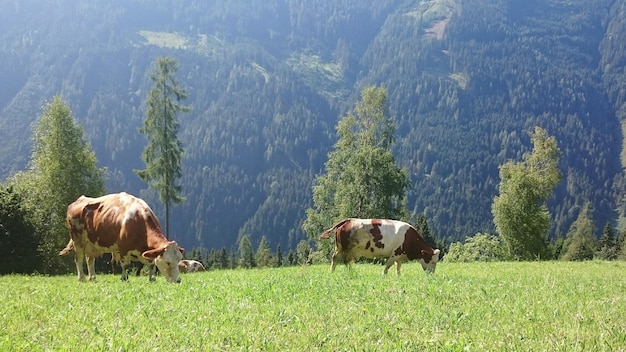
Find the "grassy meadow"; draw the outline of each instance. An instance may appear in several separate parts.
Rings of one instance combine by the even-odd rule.
[[[401,277],[391,273],[382,277],[382,266],[368,264],[354,264],[350,267],[340,266],[331,275],[326,265],[267,269],[213,271],[184,275],[182,284],[167,284],[162,276],[150,284],[147,277],[130,277],[129,282],[121,282],[118,275],[99,275],[96,282],[79,283],[74,275],[53,277],[12,275],[0,277],[0,351],[90,350],[119,351],[345,351],[622,351],[626,350],[626,262],[584,262],[440,263],[434,276],[425,274],[418,263],[404,264]]]

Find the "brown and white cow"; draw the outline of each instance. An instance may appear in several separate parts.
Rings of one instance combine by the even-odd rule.
[[[333,232],[336,239],[335,252],[332,258],[331,273],[341,259],[346,264],[361,257],[372,258],[388,258],[383,273],[386,274],[393,263],[396,262],[396,271],[399,276],[402,262],[409,260],[419,260],[424,270],[430,273],[434,273],[439,257],[440,251],[429,246],[414,227],[407,223],[397,220],[363,219],[350,218],[342,220],[320,235],[320,239],[328,239]]]
[[[201,272],[205,271],[205,268],[201,262],[194,260],[181,260],[178,264],[180,272],[184,273]]]
[[[169,282],[180,282],[178,263],[182,258],[183,248],[179,247],[175,241],[168,241],[163,235],[159,221],[146,202],[129,194],[123,192],[116,194],[111,194],[96,198],[82,196],[68,206],[66,222],[69,230],[70,240],[65,249],[61,250],[60,255],[66,255],[73,249],[76,253],[75,259],[79,280],[84,282],[83,262],[86,257],[89,276],[89,280],[95,280],[95,273],[94,264],[95,258],[105,253],[111,253],[113,260],[119,261],[122,267],[122,280],[128,280],[128,269],[132,261],[137,261],[150,266],[150,281],[155,281],[154,268],[155,264]]]

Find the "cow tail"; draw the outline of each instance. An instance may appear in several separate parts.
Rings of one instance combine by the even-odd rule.
[[[335,229],[333,228],[326,230],[319,235],[319,239],[326,239],[330,238],[330,233]]]
[[[319,239],[327,239],[331,237],[331,233],[335,231],[340,224],[341,223],[337,224],[336,224],[332,227],[324,231],[319,235]]]
[[[330,228],[326,230],[320,234],[319,239],[327,239],[331,237],[331,233],[336,231],[339,227],[343,226],[346,222],[350,220],[351,219],[346,219],[342,220],[337,223]]]
[[[70,240],[64,249],[59,252],[59,255],[62,256],[69,254],[73,249],[74,251],[74,243],[72,239],[70,239]]]

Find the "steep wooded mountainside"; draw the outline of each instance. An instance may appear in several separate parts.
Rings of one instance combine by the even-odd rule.
[[[125,191],[143,196],[158,213],[163,211],[156,198],[131,170],[144,167],[139,156],[147,141],[137,132],[145,113],[143,103],[151,84],[146,74],[158,56],[172,56],[181,64],[177,77],[191,96],[184,102],[194,110],[179,117],[185,153],[182,184],[187,201],[172,210],[172,235],[186,247],[233,248],[239,236],[248,234],[255,245],[264,234],[272,247],[293,248],[305,236],[300,227],[310,202],[312,185],[336,139],[334,126],[367,84],[383,85],[388,89],[389,107],[398,124],[395,152],[398,162],[409,170],[412,183],[408,205],[416,214],[424,212],[435,235],[455,241],[479,231],[493,231],[491,204],[498,186],[498,166],[511,158],[518,158],[530,148],[528,134],[537,124],[556,137],[563,154],[559,163],[564,177],[549,205],[554,215],[553,235],[564,234],[586,200],[592,203],[597,229],[619,218],[623,204],[622,149],[626,112],[626,11],[625,1],[547,0],[397,0],[385,2],[293,0],[257,1],[231,0],[204,1],[140,0],[42,2],[33,0],[0,1],[0,134],[0,180],[26,167],[31,153],[31,126],[44,102],[59,93],[70,105],[75,118],[82,124],[101,165],[108,168],[107,191]]]

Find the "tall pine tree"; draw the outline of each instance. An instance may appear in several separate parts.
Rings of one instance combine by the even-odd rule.
[[[146,118],[140,132],[148,138],[149,142],[142,154],[142,158],[146,165],[146,170],[135,170],[136,174],[145,182],[158,193],[160,201],[165,204],[165,234],[169,239],[169,209],[171,203],[181,203],[185,199],[181,196],[182,188],[176,181],[182,176],[181,163],[183,152],[183,147],[177,136],[180,126],[177,117],[178,112],[189,112],[191,107],[180,105],[181,101],[187,98],[187,94],[185,90],[179,87],[179,82],[173,78],[178,69],[178,62],[172,58],[158,58],[150,77],[154,84],[148,95],[146,103]]]

